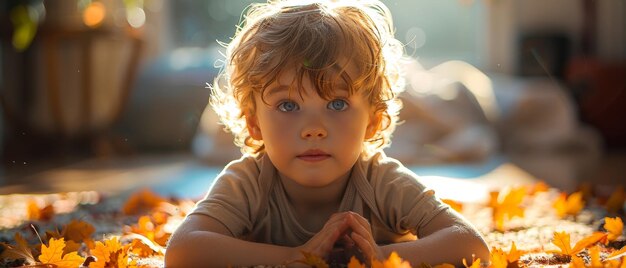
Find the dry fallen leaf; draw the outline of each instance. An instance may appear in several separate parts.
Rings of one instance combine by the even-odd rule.
[[[16,233],[14,238],[18,246],[9,245],[4,243],[0,243],[4,248],[4,249],[0,255],[0,259],[6,259],[4,258],[13,259],[25,259],[25,264],[35,264],[36,262],[34,257],[33,257],[31,248],[28,244],[26,240],[22,237],[20,233]]]
[[[135,214],[143,210],[149,210],[157,207],[163,202],[165,202],[165,199],[148,189],[144,189],[134,193],[129,198],[122,208],[122,212],[127,215]]]

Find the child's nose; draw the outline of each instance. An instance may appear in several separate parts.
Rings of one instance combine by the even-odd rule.
[[[309,127],[305,127],[302,131],[301,136],[303,139],[320,138],[324,138],[328,135],[326,129],[321,126],[311,126]]]

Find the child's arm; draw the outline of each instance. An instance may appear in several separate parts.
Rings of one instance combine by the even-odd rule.
[[[165,267],[215,267],[267,265],[285,264],[292,261],[303,259],[302,251],[311,253],[320,256],[327,256],[332,249],[334,243],[338,238],[348,227],[344,216],[337,214],[330,218],[322,230],[318,233],[305,244],[301,246],[293,248],[246,241],[234,238],[223,224],[211,217],[200,215],[189,215],[172,236],[167,247],[165,258]]]
[[[416,267],[423,263],[434,265],[445,263],[449,263],[459,266],[463,266],[462,261],[464,257],[468,263],[472,263],[472,258],[479,258],[483,261],[489,261],[489,249],[479,233],[459,215],[455,212],[448,210],[436,215],[429,224],[419,232],[419,239],[414,241],[391,244],[383,246],[377,246],[374,241],[369,224],[366,219],[355,213],[353,213],[349,221],[353,231],[352,238],[362,251],[366,258],[375,258],[380,259],[380,254],[387,258],[394,250],[402,258],[410,262],[412,266]]]

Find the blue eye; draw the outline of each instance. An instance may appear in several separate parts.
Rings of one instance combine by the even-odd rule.
[[[342,111],[348,108],[348,103],[344,100],[340,99],[337,99],[330,101],[327,106],[327,108],[336,111]]]
[[[290,112],[298,110],[299,108],[298,104],[292,101],[283,101],[285,102],[281,102],[277,107],[280,111],[285,112]]]

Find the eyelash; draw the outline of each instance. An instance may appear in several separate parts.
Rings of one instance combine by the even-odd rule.
[[[340,99],[334,99],[330,101],[329,101],[327,105],[327,108],[334,111],[342,111],[346,110],[349,106],[348,102],[346,100]],[[282,101],[277,105],[277,109],[282,112],[290,112],[297,111],[300,109],[298,104],[296,102],[289,100],[284,100],[286,101]],[[333,106],[333,104],[338,102],[339,101],[344,105],[340,108],[336,109]],[[286,108],[285,105],[293,105],[293,108],[289,109]]]

